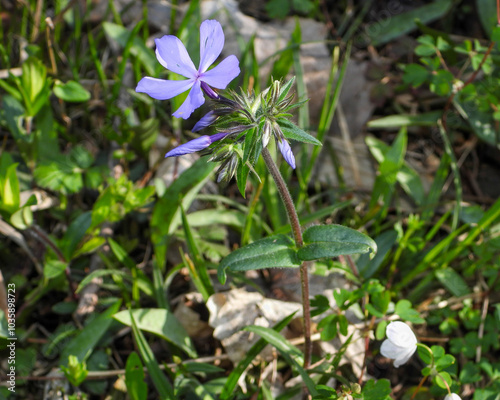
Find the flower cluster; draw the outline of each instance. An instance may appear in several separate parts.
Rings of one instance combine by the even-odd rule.
[[[205,20],[200,27],[200,65],[196,69],[183,44],[177,37],[168,35],[156,40],[156,55],[159,62],[167,69],[188,78],[187,80],[165,80],[148,77],[141,79],[135,91],[145,93],[156,99],[162,100],[172,98],[188,90],[189,94],[180,108],[172,114],[176,117],[187,118],[205,102],[204,94],[209,97],[211,110],[194,126],[193,133],[212,126],[217,133],[210,135],[203,135],[177,147],[166,153],[165,158],[201,151],[212,156],[208,160],[222,163],[218,172],[218,181],[230,179],[239,170],[238,176],[246,176],[257,160],[263,148],[269,144],[270,138],[274,137],[277,146],[287,163],[295,170],[296,164],[289,141],[290,139],[318,145],[318,141],[289,121],[290,116],[289,111],[302,103],[292,104],[293,96],[289,94],[294,81],[293,79],[284,84],[275,80],[272,85],[260,94],[229,92],[228,96],[221,95],[213,89],[225,89],[232,80],[238,76],[240,72],[238,59],[232,54],[213,68],[209,69],[221,53],[224,43],[224,35],[220,23],[214,20]]]

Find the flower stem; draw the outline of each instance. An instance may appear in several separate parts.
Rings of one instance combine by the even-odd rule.
[[[268,169],[276,184],[279,193],[285,207],[292,230],[296,246],[299,248],[303,246],[303,241],[300,223],[292,198],[277,166],[267,148],[263,147],[262,155]],[[311,333],[310,307],[309,296],[308,265],[304,260],[300,267],[300,273],[302,297],[304,330],[304,369],[310,366],[312,350]]]

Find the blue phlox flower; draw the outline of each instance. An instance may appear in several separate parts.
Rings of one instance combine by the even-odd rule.
[[[221,132],[210,136],[204,135],[199,137],[177,147],[173,149],[166,153],[165,158],[179,156],[196,152],[204,149],[208,147],[213,143],[222,139],[231,133],[227,132]]]
[[[283,157],[288,164],[294,169],[296,168],[295,158],[290,145],[288,141],[285,137],[278,123],[273,124],[274,131],[274,135],[279,149]],[[263,143],[266,147],[268,143]],[[267,136],[267,132],[264,132],[266,137]],[[266,138],[265,140],[266,142],[269,140]]]
[[[283,157],[288,164],[294,169],[296,168],[295,158],[290,145],[286,139],[282,138],[281,140],[277,138],[277,141],[278,147]]]
[[[196,132],[205,128],[211,125],[217,118],[217,116],[214,111],[210,111],[202,117],[195,125],[192,129],[192,132]]]
[[[220,22],[213,20],[205,20],[200,27],[200,63],[197,70],[194,65],[183,43],[176,36],[167,35],[155,40],[156,46],[156,56],[159,63],[169,70],[188,78],[187,80],[166,80],[149,77],[143,77],[136,87],[136,91],[145,93],[158,100],[164,100],[172,98],[188,90],[190,91],[185,101],[173,114],[175,117],[187,119],[195,109],[201,106],[205,101],[203,91],[212,98],[218,95],[211,88],[225,89],[232,80],[240,74],[239,60],[233,55],[228,56],[215,67],[208,70],[218,57],[223,49],[225,37]]]

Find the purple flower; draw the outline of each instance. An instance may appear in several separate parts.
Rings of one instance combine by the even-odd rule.
[[[222,132],[209,136],[205,135],[190,141],[175,148],[169,151],[165,156],[165,158],[168,157],[179,156],[195,152],[202,150],[206,148],[216,141],[221,140],[230,133]]]
[[[192,132],[196,132],[209,126],[217,119],[217,115],[212,111],[210,111],[200,119],[195,125],[192,129]]]
[[[280,141],[278,138],[277,142],[279,149],[285,160],[294,170],[296,167],[295,158],[290,145],[287,140],[284,138]]]
[[[215,20],[205,20],[200,27],[200,63],[198,69],[196,69],[185,47],[178,37],[167,35],[155,40],[156,46],[156,57],[163,66],[171,71],[181,75],[189,79],[179,81],[158,79],[150,77],[145,77],[137,84],[136,91],[146,93],[153,98],[160,100],[170,99],[190,89],[190,91],[186,99],[177,111],[173,113],[174,117],[187,119],[195,109],[201,106],[205,101],[202,89],[211,97],[217,96],[210,86],[219,89],[224,89],[240,72],[238,59],[233,55],[227,57],[215,67],[208,71],[209,66],[214,63],[220,54],[224,45],[224,36],[222,28],[219,22]]]

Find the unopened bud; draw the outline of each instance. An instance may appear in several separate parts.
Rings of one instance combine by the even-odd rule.
[[[357,383],[351,383],[351,392],[355,394],[360,394],[362,390],[360,385]]]
[[[228,144],[219,147],[214,150],[211,157],[207,160],[210,162],[218,162],[223,161],[230,157],[232,157],[231,156],[233,152],[233,146],[232,144]]]
[[[267,147],[268,144],[272,133],[272,129],[271,124],[268,120],[266,120],[263,127],[262,139],[262,143],[263,147]]]

